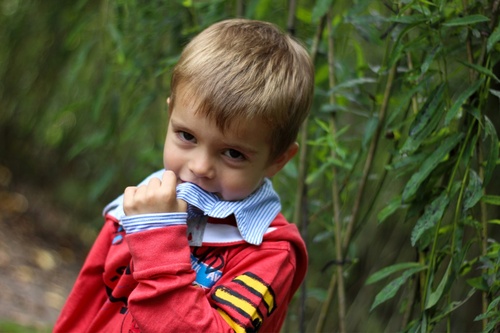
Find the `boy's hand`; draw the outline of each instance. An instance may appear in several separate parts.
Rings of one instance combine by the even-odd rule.
[[[142,214],[154,213],[187,212],[187,203],[181,199],[177,199],[176,191],[177,179],[176,175],[171,171],[166,170],[164,173],[161,180],[157,178],[152,178],[147,185],[136,187],[127,187],[124,192],[124,199],[123,203],[124,211],[127,216]]]

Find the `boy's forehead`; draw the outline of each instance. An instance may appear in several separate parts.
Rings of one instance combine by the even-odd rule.
[[[214,129],[216,129],[226,136],[229,134],[233,136],[242,137],[250,135],[248,134],[263,136],[268,134],[269,130],[269,125],[261,117],[249,117],[248,113],[236,112],[231,115],[224,115],[227,121],[221,122],[224,125],[219,125],[218,118],[222,117],[225,111],[209,109],[203,103],[189,88],[183,85],[179,87],[177,94],[176,92],[177,99],[172,113],[179,112],[185,113],[188,116],[194,116],[206,118],[206,119]]]
[[[179,126],[194,130],[209,130],[213,133],[219,136],[228,143],[232,141],[238,141],[242,143],[247,142],[250,146],[251,143],[260,142],[270,147],[270,141],[271,135],[269,127],[264,120],[257,118],[247,119],[237,116],[229,120],[224,127],[218,125],[214,117],[210,117],[210,111],[203,110],[199,108],[199,104],[193,99],[188,99],[182,98],[176,102],[171,114],[171,120],[173,124]]]

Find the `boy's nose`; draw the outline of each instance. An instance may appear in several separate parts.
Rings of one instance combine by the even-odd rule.
[[[215,176],[215,172],[213,162],[209,156],[204,156],[200,155],[191,160],[188,167],[192,174],[199,178],[206,178],[211,179]]]

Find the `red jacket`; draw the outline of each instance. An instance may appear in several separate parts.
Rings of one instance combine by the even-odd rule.
[[[288,223],[280,213],[272,223],[261,245],[257,246],[241,241],[205,243],[200,247],[189,247],[186,235],[186,225],[176,225],[127,235],[116,219],[107,214],[105,223],[89,254],[56,324],[53,332],[250,332],[278,332],[284,320],[289,302],[305,277],[307,262],[306,248],[295,225]],[[210,218],[208,223],[214,226],[234,224],[234,219],[217,220]]]

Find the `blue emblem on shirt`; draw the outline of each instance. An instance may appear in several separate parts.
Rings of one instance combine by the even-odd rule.
[[[196,279],[194,283],[204,288],[210,289],[222,276],[222,272],[216,268],[209,264],[200,260],[191,253],[191,264],[193,269],[196,273]]]

